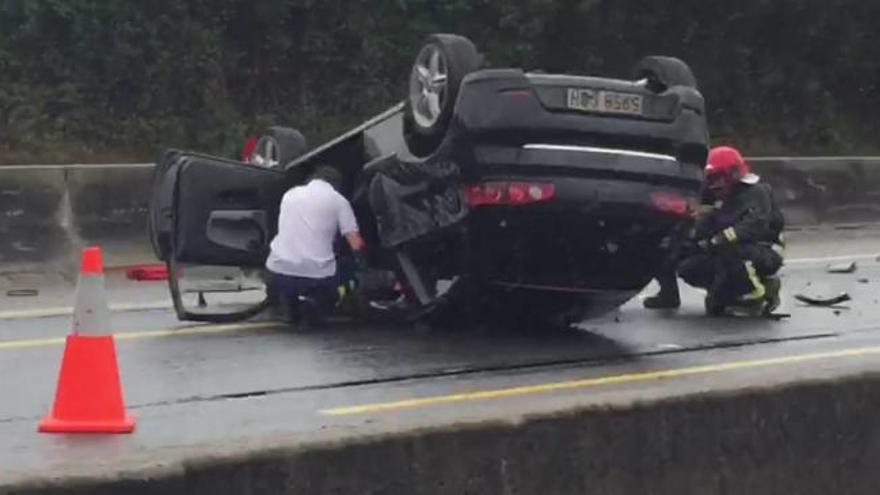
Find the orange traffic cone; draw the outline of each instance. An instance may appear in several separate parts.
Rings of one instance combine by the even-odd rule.
[[[114,338],[110,332],[110,315],[106,297],[101,249],[97,247],[90,247],[83,251],[81,270],[77,286],[73,331],[67,338],[54,404],[50,413],[40,421],[38,431],[46,432],[128,433],[134,431],[135,419],[126,414],[118,370]]]

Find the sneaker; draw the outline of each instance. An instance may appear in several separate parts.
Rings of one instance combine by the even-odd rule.
[[[676,309],[680,307],[681,303],[679,297],[666,295],[661,292],[653,296],[646,298],[643,302],[643,306],[648,309]]]
[[[406,309],[406,301],[405,297],[402,293],[397,299],[391,300],[374,300],[369,302],[369,306],[374,309],[382,311],[388,311],[396,309]]]

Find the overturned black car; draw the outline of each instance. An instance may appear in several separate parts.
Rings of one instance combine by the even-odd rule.
[[[646,57],[636,64],[631,80],[482,68],[480,55],[469,39],[440,33],[429,37],[416,57],[409,79],[407,100],[331,141],[309,151],[300,132],[279,126],[266,130],[244,163],[176,150],[166,151],[156,167],[151,208],[151,236],[156,254],[170,266],[172,293],[180,319],[219,321],[251,317],[265,304],[258,273],[276,229],[279,201],[285,190],[300,183],[319,165],[332,165],[342,171],[346,182],[343,193],[351,200],[370,251],[370,265],[378,271],[396,274],[419,316],[478,315],[499,321],[570,323],[618,307],[644,288],[665,254],[672,234],[686,216],[699,191],[708,143],[704,104],[689,66],[674,57]],[[206,302],[205,293],[218,297],[216,308]],[[253,294],[244,300],[227,292]],[[245,276],[224,267],[244,268]]]

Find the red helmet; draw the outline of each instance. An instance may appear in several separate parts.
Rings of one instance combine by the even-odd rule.
[[[719,146],[711,149],[708,155],[707,162],[705,169],[706,179],[712,189],[732,186],[736,182],[740,182],[748,184],[754,184],[758,182],[759,177],[751,172],[739,151],[732,147],[726,146]]]

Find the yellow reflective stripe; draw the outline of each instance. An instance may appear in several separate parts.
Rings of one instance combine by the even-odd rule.
[[[345,294],[346,296],[347,291],[346,287],[343,285],[341,285],[337,287],[337,289],[338,295],[340,299],[344,298]]]
[[[723,233],[728,242],[736,242],[737,238],[737,234],[734,228],[733,227],[729,227],[725,229],[724,228]]]
[[[783,245],[779,244],[772,244],[771,249],[775,252],[780,256],[784,256],[785,251],[785,247]]]
[[[766,289],[760,280],[754,267],[751,261],[746,261],[745,264],[747,275],[753,287],[753,291],[750,293],[742,296],[742,300],[751,301],[762,299],[766,294]]]
[[[712,212],[715,208],[714,206],[710,205],[701,205],[697,207],[697,212],[704,215]]]

